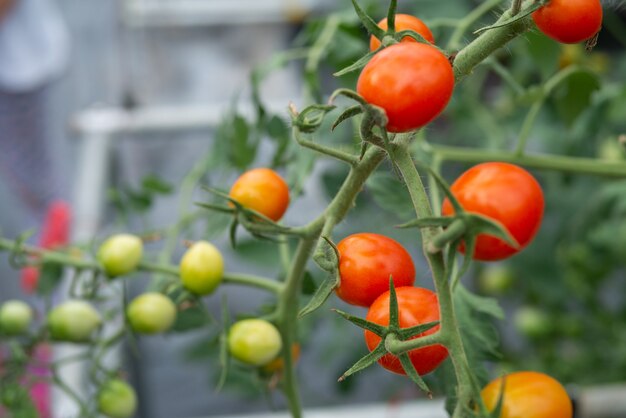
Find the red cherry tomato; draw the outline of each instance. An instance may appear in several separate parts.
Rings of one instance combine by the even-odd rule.
[[[339,268],[341,280],[336,292],[341,299],[350,304],[367,307],[371,305],[374,300],[389,289],[389,280],[391,276],[396,287],[413,285],[415,277],[415,268],[411,257],[401,244],[394,240],[382,235],[370,233],[358,233],[345,238],[337,246],[340,255]]]
[[[399,323],[401,328],[408,328],[422,324],[439,320],[439,303],[435,293],[427,289],[412,287],[399,287],[396,289],[399,312]],[[409,357],[417,372],[421,375],[428,374],[438,367],[448,356],[448,350],[443,345],[433,345],[409,351]],[[365,320],[385,326],[389,324],[389,290],[380,296],[371,306]],[[387,354],[378,361],[384,368],[398,374],[405,374],[399,359],[395,355]],[[369,350],[373,351],[382,339],[370,331],[365,331],[366,344]],[[437,326],[413,338],[435,333],[440,326]]]
[[[266,216],[273,221],[278,221],[283,215],[287,209],[290,200],[288,186],[281,176],[273,170],[266,168],[256,168],[248,171],[241,175],[233,185],[230,191],[229,196],[248,208],[256,211]]]
[[[396,133],[412,131],[429,123],[443,111],[451,98],[454,86],[454,74],[450,63],[444,54],[431,45],[413,42],[403,42],[386,48],[375,55],[361,72],[357,85],[357,92],[369,103],[385,109],[388,119],[387,131]]]
[[[435,42],[433,34],[425,23],[415,16],[404,14],[397,14],[395,18],[395,32],[401,32],[407,30],[412,30],[418,33],[429,42],[434,44]],[[381,43],[376,37],[371,36],[370,43],[370,50],[375,51],[380,47]],[[380,28],[386,31],[388,28],[387,18],[383,18],[378,24]],[[401,42],[418,42],[409,36],[404,36]]]
[[[506,163],[490,162],[477,165],[462,174],[451,187],[451,191],[465,210],[485,216],[501,223],[516,240],[521,247],[516,249],[498,238],[484,234],[478,235],[473,259],[487,261],[499,260],[512,256],[530,243],[538,231],[543,217],[544,205],[544,199],[541,187],[531,174],[518,166]],[[448,199],[444,199],[442,210],[443,216],[449,216],[454,214],[454,210]]]
[[[563,43],[576,43],[584,41],[594,36],[601,28],[603,12],[600,0],[550,0],[547,4],[533,13],[532,17],[540,31],[551,38]]]
[[[502,410],[499,418],[573,418],[573,410],[571,401],[567,393],[561,384],[550,376],[540,373],[527,371],[514,373],[505,376]],[[486,407],[490,410],[495,410],[502,388],[502,377],[491,382],[482,390],[481,395]]]

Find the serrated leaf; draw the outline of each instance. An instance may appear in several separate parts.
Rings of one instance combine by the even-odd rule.
[[[367,180],[366,187],[374,200],[381,208],[396,215],[401,219],[405,218],[414,217],[414,210],[410,200],[407,197],[406,187],[400,181],[389,174],[385,173],[376,173]]]
[[[42,296],[47,296],[51,295],[61,282],[63,277],[64,268],[61,264],[49,262],[45,262],[41,267],[40,272],[40,276],[37,285],[37,293]]]
[[[338,272],[333,275],[329,275],[321,284],[317,289],[305,307],[300,310],[298,316],[301,317],[305,316],[313,312],[322,306],[330,296],[339,283],[339,277]]]
[[[337,309],[332,310],[339,314],[345,319],[349,321],[355,325],[361,328],[369,331],[381,337],[383,337],[387,331],[387,327],[385,327],[358,317],[349,314]]]
[[[377,347],[369,353],[360,359],[341,376],[338,380],[340,383],[348,377],[374,364],[387,353],[383,339],[377,346]]]

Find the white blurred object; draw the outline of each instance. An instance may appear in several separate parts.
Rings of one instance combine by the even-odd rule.
[[[332,2],[324,0],[125,0],[125,20],[131,26],[197,26],[232,25],[285,22],[302,20],[305,16],[324,5],[332,4]]]

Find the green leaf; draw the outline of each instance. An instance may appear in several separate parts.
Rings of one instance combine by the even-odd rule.
[[[359,327],[366,330],[370,331],[379,336],[382,337],[386,334],[388,328],[358,317],[349,314],[337,309],[332,310],[337,313],[347,320]]]
[[[561,49],[561,45],[557,42],[538,32],[531,31],[526,34],[527,45],[530,56],[528,57],[532,62],[535,67],[539,69],[542,75],[542,78],[546,79],[556,71],[558,67],[558,61]]]
[[[4,407],[9,414],[10,417],[17,418],[37,418],[39,415],[27,388],[16,382],[10,381],[4,381],[4,379],[0,381],[0,404]]]
[[[305,316],[313,312],[322,306],[330,296],[339,283],[339,277],[338,272],[333,273],[335,274],[330,274],[322,283],[317,289],[314,294],[305,307],[301,309],[298,315],[300,317]]]
[[[407,197],[407,192],[403,183],[389,174],[385,173],[374,173],[367,181],[366,186],[375,202],[383,209],[398,216],[398,218],[403,219],[415,216],[411,201]]]
[[[344,381],[348,377],[374,364],[387,353],[383,339],[377,346],[377,347],[369,353],[360,359],[341,376],[338,380],[340,382]]]
[[[571,75],[565,81],[556,91],[553,96],[558,111],[567,126],[570,126],[577,121],[582,112],[590,107],[593,93],[599,90],[601,86],[598,75],[586,71],[582,71]]]
[[[312,274],[308,271],[305,271],[302,282],[302,293],[305,295],[311,295],[315,293],[317,289],[317,286]]]
[[[47,262],[41,266],[40,275],[37,285],[37,293],[42,296],[50,296],[62,281],[64,269],[62,264]]]
[[[174,187],[157,176],[153,174],[146,176],[142,179],[142,188],[146,191],[158,194],[167,195],[173,193]]]
[[[175,323],[172,328],[173,331],[179,332],[183,332],[196,329],[201,328],[211,323],[212,321],[206,309],[195,306],[178,312]],[[202,303],[200,300],[198,303]]]

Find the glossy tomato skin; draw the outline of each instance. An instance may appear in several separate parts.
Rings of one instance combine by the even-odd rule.
[[[446,107],[452,95],[454,86],[454,74],[451,65],[446,56],[433,46],[414,42],[402,42],[388,47],[376,54],[363,69],[357,82],[357,92],[369,103],[385,109],[388,119],[387,131],[396,133],[412,131],[427,124],[437,117]]]
[[[266,168],[257,168],[248,171],[241,175],[233,185],[230,191],[229,195],[245,207],[252,209],[266,216],[273,221],[278,221],[284,214],[289,204],[290,199],[288,186],[281,176],[273,170]]]
[[[550,2],[533,13],[532,17],[535,23],[542,33],[560,42],[569,44],[582,42],[594,36],[601,28],[603,12],[600,0],[550,0]]]
[[[505,378],[502,409],[500,418],[573,418],[573,410],[571,401],[562,385],[550,376],[537,372],[526,371],[508,374]],[[487,408],[491,410],[496,408],[502,387],[502,378],[498,378],[487,385],[481,392],[481,396]]]
[[[398,303],[400,328],[407,328],[422,324],[439,320],[440,316],[437,295],[428,289],[406,286],[396,288]],[[443,345],[433,345],[409,351],[409,357],[417,372],[421,375],[425,375],[436,369],[448,356],[448,350]],[[367,314],[366,320],[385,326],[389,324],[389,290],[374,301]],[[384,368],[398,374],[406,374],[403,369],[398,358],[390,354],[386,354],[378,361]],[[366,344],[371,353],[381,341],[380,337],[369,331],[365,331]],[[432,334],[438,330],[440,326],[437,326],[413,338]]]
[[[345,237],[337,246],[340,256],[339,264],[340,278],[340,284],[336,290],[337,296],[349,304],[368,307],[383,293],[389,290],[389,278],[393,277],[395,287],[410,286],[414,283],[415,275],[415,268],[411,256],[401,244],[390,238],[382,235],[371,233],[360,233]]]
[[[501,223],[517,241],[521,246],[517,249],[498,238],[481,233],[477,238],[475,251],[473,256],[475,260],[490,261],[500,260],[510,257],[528,245],[536,235],[541,224],[545,204],[542,188],[531,174],[522,168],[512,164],[497,162],[490,162],[477,165],[462,174],[452,185],[451,191],[465,210],[485,216]],[[448,199],[444,199],[442,214],[447,217],[455,213]]]
[[[282,347],[282,338],[277,328],[271,323],[262,319],[253,318],[241,320],[232,325],[228,333],[227,341],[230,354],[238,360],[249,365],[260,366],[266,365],[276,358]]]
[[[412,30],[418,33],[429,42],[433,44],[435,43],[434,36],[426,24],[421,20],[415,16],[404,14],[396,14],[395,27],[396,32],[401,32],[407,30]],[[381,42],[375,37],[371,35],[370,42],[370,50],[375,51],[381,46]],[[377,24],[380,28],[386,31],[388,28],[388,22],[386,17]],[[404,36],[401,42],[418,42],[409,36]]]
[[[207,295],[213,293],[222,281],[224,270],[224,263],[222,255],[218,248],[206,241],[198,241],[191,246],[185,253],[182,258],[180,264],[180,275],[182,283],[186,289],[198,295]]]

